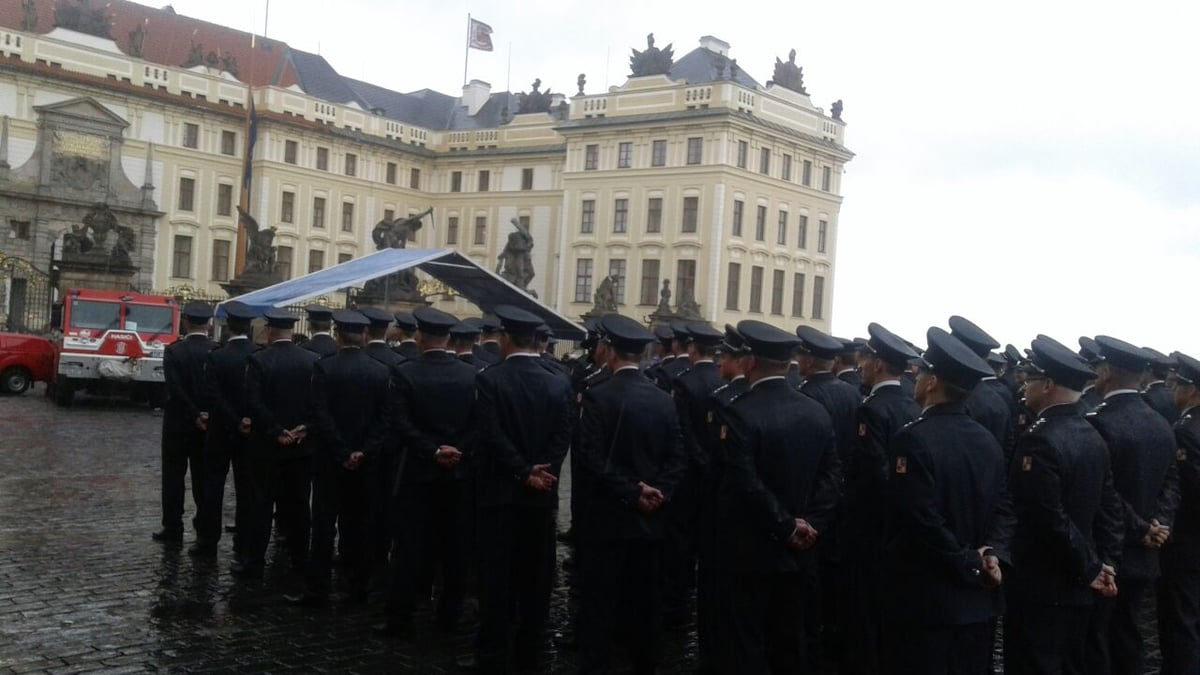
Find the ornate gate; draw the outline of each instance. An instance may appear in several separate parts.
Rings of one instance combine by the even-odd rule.
[[[22,258],[7,256],[0,251],[0,329],[9,332],[44,334],[50,333],[51,307],[54,291],[48,274],[39,270]]]

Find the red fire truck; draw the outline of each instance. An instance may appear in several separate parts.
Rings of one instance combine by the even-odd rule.
[[[165,348],[179,337],[180,309],[174,297],[111,290],[68,289],[60,306],[54,309],[62,314],[57,322],[62,334],[55,343],[54,376],[46,393],[59,405],[71,405],[75,391],[104,394],[128,393],[135,399],[160,405],[165,396],[163,357]]]

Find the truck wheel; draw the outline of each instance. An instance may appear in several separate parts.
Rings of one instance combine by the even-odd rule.
[[[69,378],[61,375],[56,378],[54,385],[54,400],[57,405],[64,407],[72,405],[74,396],[74,388]]]
[[[31,375],[29,371],[21,367],[13,367],[0,374],[0,392],[7,394],[20,394],[27,390],[31,383]]]

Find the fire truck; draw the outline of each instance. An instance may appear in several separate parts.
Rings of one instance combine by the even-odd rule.
[[[157,407],[165,398],[164,349],[178,339],[180,327],[180,308],[174,297],[110,290],[68,289],[61,303],[54,308],[55,322],[62,335],[55,341],[54,376],[46,393],[60,406],[71,405],[76,391],[109,395],[127,393],[135,400],[149,402]]]

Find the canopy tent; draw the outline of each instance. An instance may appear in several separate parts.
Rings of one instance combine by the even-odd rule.
[[[309,298],[364,284],[369,280],[414,267],[443,283],[485,311],[490,312],[496,305],[509,304],[541,316],[559,338],[582,340],[587,332],[579,325],[554,311],[501,277],[453,249],[400,249],[390,248],[233,298],[261,311],[269,307],[292,305]],[[224,315],[220,306],[217,314]]]

